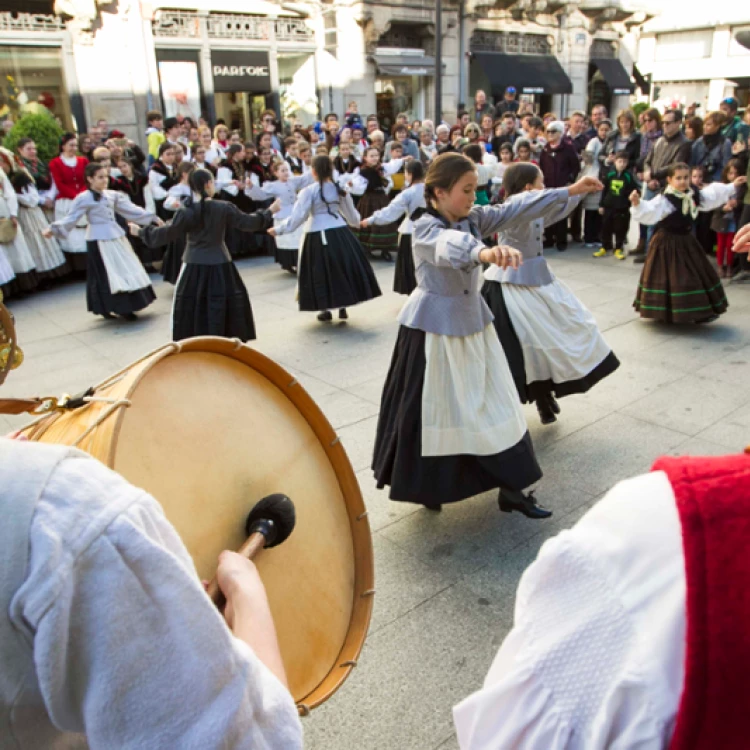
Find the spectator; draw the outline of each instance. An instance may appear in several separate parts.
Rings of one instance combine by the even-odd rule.
[[[494,128],[494,136],[491,141],[492,148],[494,153],[499,156],[501,148],[503,144],[509,144],[512,148],[518,136],[515,125],[516,124],[515,115],[511,113],[504,113],[502,120],[496,121]]]
[[[494,116],[495,110],[491,103],[487,101],[486,93],[480,89],[475,92],[473,120],[477,124],[481,123],[482,117],[486,115]]]
[[[545,128],[551,122],[559,121],[558,120],[557,114],[550,112],[544,114],[542,118],[543,124]]]
[[[619,111],[617,118],[617,128],[610,133],[599,154],[599,161],[602,166],[602,171],[608,170],[614,166],[614,157],[617,152],[626,151],[629,156],[629,167],[634,173],[640,154],[640,134],[636,129],[636,117],[630,108]]]
[[[532,151],[530,142],[524,138],[518,138],[514,146],[517,155],[516,162],[531,162],[537,164],[538,162],[534,159],[532,159]]]
[[[379,122],[376,115],[368,115],[366,122],[366,132],[368,136],[374,131],[380,130]]]
[[[393,132],[393,141],[401,144],[403,149],[403,157],[409,156],[415,159],[419,159],[419,148],[416,142],[409,138],[409,130],[407,125],[403,124],[394,125]],[[392,158],[390,150],[387,151],[384,162],[388,162]]]
[[[382,156],[384,150],[385,142],[385,137],[383,132],[379,130],[375,130],[370,133],[368,137],[371,145],[379,150]]]
[[[361,116],[358,111],[358,104],[355,100],[349,101],[348,109],[345,115],[345,121],[348,127],[353,128],[356,126],[362,126],[362,121]]]
[[[625,151],[616,153],[613,168],[609,171],[602,181],[604,188],[601,192],[600,207],[599,211],[602,216],[602,247],[592,255],[598,258],[605,256],[614,249],[614,255],[619,260],[624,260],[626,256],[623,249],[628,233],[630,222],[630,195],[636,187],[635,179],[628,167],[629,156]]]
[[[750,132],[750,126],[744,123],[737,113],[739,103],[734,97],[727,97],[720,104],[720,109],[724,114],[728,121],[721,130],[723,136],[727,138],[732,144],[738,140],[747,143]]]
[[[584,247],[601,247],[601,229],[602,217],[599,211],[600,205],[601,191],[587,195],[583,200],[584,212]],[[590,176],[598,179],[601,171],[598,157],[601,149],[612,128],[611,122],[607,119],[600,119],[596,135],[588,143],[582,155],[583,168],[580,177]]]
[[[539,163],[539,158],[546,142],[542,134],[544,130],[544,124],[540,117],[531,116],[528,120],[528,132],[524,134],[524,139],[527,140],[530,147],[532,160]],[[517,153],[518,139],[513,146]]]
[[[644,112],[642,117],[643,123],[641,134],[640,156],[637,165],[638,178],[642,180],[642,174],[646,158],[651,151],[654,145],[662,135],[661,116],[659,112],[654,108],[650,108]]]
[[[419,158],[426,169],[438,153],[438,149],[437,144],[434,140],[431,130],[425,127],[422,127],[419,132],[420,141],[419,152]]]
[[[437,140],[436,143],[438,154],[446,153],[456,151],[451,141],[451,130],[446,124],[440,124],[436,130],[436,136]]]
[[[720,180],[724,168],[732,157],[732,142],[722,134],[721,129],[726,124],[726,117],[722,111],[715,111],[708,114],[703,123],[703,135],[693,142],[690,165],[702,167],[703,171],[703,184],[707,185]],[[700,212],[696,221],[696,236],[707,255],[713,255],[713,249],[715,242],[715,233],[711,228],[711,212]]]
[[[685,123],[685,135],[689,141],[694,142],[703,135],[703,119],[696,116],[694,116],[687,119]]]
[[[492,115],[486,114],[481,119],[480,125],[481,135],[481,139],[486,143],[491,143],[494,135],[493,128],[494,123]]]
[[[480,140],[481,136],[481,131],[478,125],[472,122],[467,125],[463,132],[463,137],[467,140],[467,144],[478,144]]]
[[[670,165],[678,162],[689,163],[692,149],[691,143],[681,129],[683,115],[680,110],[667,110],[662,120],[663,136],[657,140],[652,149],[645,158],[643,173],[644,189],[643,198],[649,200],[666,186],[667,173]],[[636,248],[632,253],[635,263],[643,263],[645,259],[647,246],[653,230],[649,226],[645,238],[642,234]]]
[[[499,118],[507,113],[515,114],[518,113],[520,104],[516,97],[517,95],[516,89],[512,86],[508,86],[505,90],[503,99],[500,101],[495,109],[495,117]]]
[[[597,104],[592,108],[591,115],[591,124],[589,128],[586,132],[587,138],[590,140],[596,136],[599,129],[599,125],[603,120],[608,119],[608,112],[607,107],[602,104]]]
[[[548,124],[546,131],[547,141],[541,152],[539,165],[543,175],[545,188],[555,188],[566,187],[575,181],[580,170],[579,158],[575,148],[571,142],[564,138],[564,124],[558,120]],[[545,247],[555,244],[559,252],[565,251],[567,247],[567,217],[545,228]]]
[[[191,155],[190,150],[187,144],[182,144],[181,141],[182,132],[180,124],[176,117],[168,117],[164,122],[164,128],[165,142],[175,146],[179,144],[183,146],[187,158],[189,161]]]
[[[579,158],[579,159],[589,140],[585,132],[585,113],[576,109],[570,116],[567,137],[573,145]],[[580,202],[570,214],[568,218],[571,236],[574,242],[581,242],[582,238],[583,202]]]
[[[271,134],[271,147],[279,154],[283,154],[283,145],[278,136],[278,131],[276,117],[276,113],[272,110],[268,109],[263,112],[261,120],[262,122],[263,131]]]
[[[466,110],[462,110],[458,112],[458,119],[456,127],[458,127],[462,133],[471,120],[470,114]]]

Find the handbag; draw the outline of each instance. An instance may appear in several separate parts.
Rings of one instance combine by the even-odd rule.
[[[11,242],[15,239],[17,232],[17,227],[13,222],[11,218],[0,218],[0,244],[6,244]]]

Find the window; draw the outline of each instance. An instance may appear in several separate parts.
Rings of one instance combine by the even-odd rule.
[[[681,32],[659,34],[656,39],[655,61],[688,60],[710,57],[712,52],[713,29],[706,29]]]
[[[0,112],[14,120],[24,113],[45,108],[57,118],[65,130],[73,130],[73,120],[70,107],[70,103],[62,73],[61,50],[55,47],[19,46],[0,46]]]

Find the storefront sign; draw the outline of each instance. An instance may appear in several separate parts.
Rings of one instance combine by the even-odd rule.
[[[214,92],[236,92],[267,93],[271,91],[270,65],[268,52],[255,50],[244,51],[234,50],[213,50],[211,54],[214,88]]]
[[[522,87],[522,93],[529,94],[544,94],[545,90],[544,87]]]
[[[633,92],[628,88],[617,88],[613,89],[613,95],[629,95]]]

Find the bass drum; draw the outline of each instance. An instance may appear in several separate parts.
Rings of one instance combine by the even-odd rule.
[[[297,524],[289,539],[277,547],[262,551],[255,560],[268,594],[291,692],[302,714],[325,701],[349,675],[361,651],[371,617],[373,586],[373,560],[369,522],[356,478],[343,446],[323,414],[295,378],[268,358],[237,341],[215,337],[200,337],[164,346],[101,383],[82,407],[57,413],[25,429],[30,440],[78,446],[157,498],[192,556],[200,578],[211,579],[221,550],[239,548],[245,540],[244,526],[249,511],[264,495],[286,493],[296,505]]]

